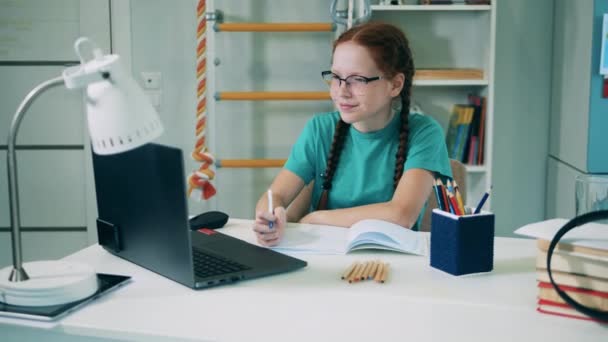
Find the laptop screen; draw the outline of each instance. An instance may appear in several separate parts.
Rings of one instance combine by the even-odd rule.
[[[130,261],[188,286],[192,286],[194,280],[190,234],[185,186],[185,176],[181,149],[155,144],[147,144],[134,150],[114,155],[93,155],[93,162],[98,212],[98,217],[104,224],[97,223],[100,236],[100,244],[103,244],[102,234],[110,228],[114,244],[103,246],[110,252]]]

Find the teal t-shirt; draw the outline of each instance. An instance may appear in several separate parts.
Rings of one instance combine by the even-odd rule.
[[[345,137],[343,148],[333,177],[331,189],[329,193],[327,209],[346,208],[369,204],[389,201],[394,194],[393,181],[401,116],[396,114],[389,124],[381,130],[365,133],[359,132],[351,125]],[[299,176],[306,184],[315,181],[311,202],[311,211],[315,209],[321,195],[323,179],[322,174],[325,170],[328,156],[336,125],[339,119],[338,111],[318,114],[308,121],[304,129],[292,149],[284,168]],[[406,161],[404,167],[404,171],[415,168],[425,169],[445,177],[452,176],[443,130],[433,118],[419,113],[409,113],[409,130]]]

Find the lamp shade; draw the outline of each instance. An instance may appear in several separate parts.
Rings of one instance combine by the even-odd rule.
[[[67,88],[73,88],[86,87],[85,98],[89,132],[94,152],[101,155],[120,153],[140,146],[153,140],[161,135],[163,131],[162,124],[156,111],[141,88],[124,68],[118,55],[102,55],[98,48],[92,52],[96,56],[88,61],[83,60],[81,48],[85,42],[90,42],[87,38],[83,38],[75,43],[76,52],[81,56],[81,65],[64,70],[63,77]]]

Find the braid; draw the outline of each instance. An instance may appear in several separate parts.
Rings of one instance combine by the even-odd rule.
[[[338,164],[347,131],[350,125],[340,119],[336,125],[332,143],[330,149],[329,156],[328,156],[326,169],[323,175],[324,179],[322,186],[323,190],[317,206],[317,210],[325,210],[327,207],[328,197],[328,193],[331,188],[331,184],[333,179],[333,176]]]
[[[399,142],[398,149],[396,155],[396,161],[394,177],[393,181],[394,181],[393,185],[394,189],[396,189],[402,175],[405,162],[406,158],[406,153],[408,136],[409,132],[409,124],[408,120],[409,116],[409,107],[403,107],[400,114],[401,116],[401,123],[399,135]]]
[[[401,125],[400,129],[398,150],[396,154],[396,162],[394,178],[394,189],[396,189],[402,175],[407,153],[407,144],[409,132],[409,116],[412,82],[415,71],[412,58],[410,58],[405,71],[405,81],[400,95],[402,104],[401,109]]]

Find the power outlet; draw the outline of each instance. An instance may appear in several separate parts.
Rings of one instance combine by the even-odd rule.
[[[143,87],[146,89],[150,89],[159,90],[161,87],[161,77],[162,77],[160,72],[141,72],[141,76],[143,83]]]

